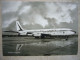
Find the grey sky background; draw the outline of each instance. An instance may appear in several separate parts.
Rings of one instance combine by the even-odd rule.
[[[75,3],[61,3],[45,2],[29,2],[13,1],[6,1],[8,2],[3,1],[2,4],[2,30],[16,30],[16,21],[17,19],[25,30],[30,29],[46,29],[50,28],[48,29],[52,28],[50,29],[55,28],[70,28],[76,31],[78,31],[78,15],[77,10],[78,12],[77,8],[77,4]]]

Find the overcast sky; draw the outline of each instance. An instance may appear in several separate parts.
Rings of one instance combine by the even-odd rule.
[[[75,3],[61,3],[45,2],[28,2],[14,1],[10,1],[4,2],[3,0],[2,5],[2,29],[5,30],[16,30],[16,24],[15,26],[16,22],[14,21],[18,20],[21,24],[24,29],[39,29],[48,28],[46,29],[51,28],[70,28],[76,31],[77,31],[78,27],[78,21],[77,8],[77,4]]]

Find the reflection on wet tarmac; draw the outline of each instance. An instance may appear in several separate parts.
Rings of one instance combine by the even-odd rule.
[[[73,37],[71,37],[67,40],[63,39],[56,38],[58,39],[36,39],[32,37],[31,38],[29,37],[30,38],[26,37],[7,37],[3,38],[3,55],[5,56],[9,55],[16,56],[14,55],[21,56],[36,56],[51,55],[73,55],[77,54],[78,40],[77,36]],[[16,54],[14,53],[7,53],[9,52],[21,52]]]

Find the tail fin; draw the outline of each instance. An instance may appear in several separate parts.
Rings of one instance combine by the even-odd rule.
[[[24,30],[20,24],[19,21],[16,21],[16,25],[17,31],[23,31]]]

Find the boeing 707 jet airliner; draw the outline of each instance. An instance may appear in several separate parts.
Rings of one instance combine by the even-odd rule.
[[[16,26],[18,34],[18,35],[22,35],[33,36],[36,38],[45,38],[47,36],[67,36],[68,38],[69,35],[73,35],[77,33],[71,29],[65,28],[52,29],[42,29],[30,30],[24,30],[20,24],[19,21],[16,21]]]

